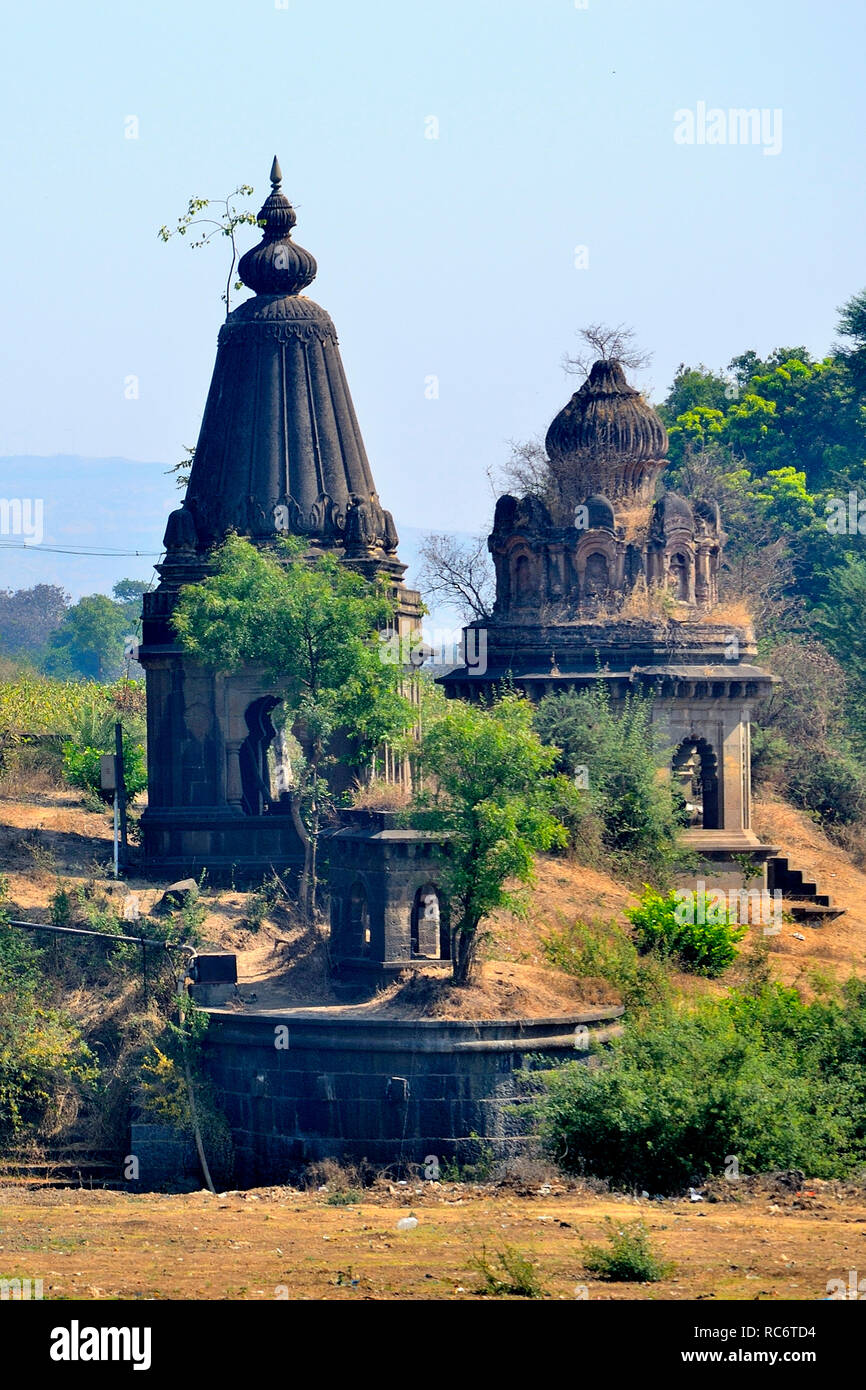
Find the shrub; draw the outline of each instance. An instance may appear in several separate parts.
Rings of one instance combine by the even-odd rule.
[[[737,944],[746,934],[748,926],[736,924],[736,913],[728,907],[716,908],[710,896],[701,890],[694,894],[691,912],[684,910],[683,894],[671,891],[665,897],[646,884],[638,904],[625,911],[635,930],[635,938],[638,949],[676,957],[684,968],[698,974],[714,977],[720,975],[737,957]]]
[[[589,1245],[584,1254],[584,1269],[600,1279],[619,1282],[655,1282],[669,1277],[675,1268],[652,1250],[648,1228],[641,1219],[620,1226],[608,1217],[605,1221],[607,1245]]]
[[[633,941],[615,921],[590,926],[580,920],[553,932],[540,943],[546,959],[553,966],[579,978],[595,977],[608,981],[619,990],[623,1003],[630,1008],[643,1007],[666,999],[669,990],[668,979],[661,962],[640,957]]]
[[[63,746],[63,762],[65,779],[72,785],[98,794],[101,786],[100,771],[100,758],[110,750],[104,747],[81,746],[68,739]],[[128,797],[132,799],[147,786],[146,756],[143,746],[124,741],[123,754],[124,778]]]
[[[724,1169],[728,1155],[737,1155],[741,1173],[796,1167],[816,1177],[840,1177],[856,1171],[866,1157],[866,984],[858,981],[845,986],[844,1001],[818,1000],[806,1005],[796,991],[777,984],[763,986],[751,994],[736,990],[722,999],[704,998],[691,1008],[658,1007],[630,1021],[594,1069],[576,1062],[544,1076],[546,1094],[538,1104],[542,1135],[550,1153],[569,1170],[656,1192],[672,1192]]]
[[[824,825],[831,826],[854,824],[862,821],[866,807],[866,779],[855,756],[836,750],[829,750],[825,753],[810,749],[793,758],[787,768],[787,790],[791,799]]]
[[[470,1265],[481,1277],[483,1282],[479,1292],[492,1296],[517,1296],[532,1299],[543,1298],[546,1292],[541,1284],[533,1262],[516,1247],[506,1246],[495,1254],[492,1261],[483,1248],[481,1254],[471,1257]]]
[[[0,916],[0,1137],[1,1144],[28,1126],[38,1133],[50,1131],[57,1117],[77,1108],[79,1096],[95,1082],[98,1072],[94,1058],[76,1026],[62,1012],[44,1004],[41,966],[42,950],[18,930],[8,927]]]
[[[664,878],[675,860],[685,858],[677,843],[682,825],[677,798],[669,782],[658,775],[668,761],[658,747],[651,719],[652,699],[638,694],[627,697],[619,710],[613,707],[607,687],[601,680],[590,691],[553,694],[542,700],[535,714],[536,726],[543,740],[562,749],[558,767],[573,777],[579,768],[586,768],[587,786],[581,798],[600,824],[600,837],[605,851],[614,865],[628,875],[641,872]]]

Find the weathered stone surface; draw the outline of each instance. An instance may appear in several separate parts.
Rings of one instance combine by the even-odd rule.
[[[193,879],[184,879],[171,884],[163,893],[153,909],[154,912],[165,914],[175,911],[185,906],[198,896],[198,883]]]
[[[239,1182],[280,1181],[291,1164],[323,1157],[365,1157],[384,1166],[404,1161],[423,1162],[428,1156],[470,1163],[486,1148],[501,1156],[518,1151],[529,1143],[528,1092],[520,1073],[543,1057],[553,1065],[587,1058],[589,1040],[602,1041],[623,1012],[612,1006],[559,1018],[484,1021],[361,1019],[343,1013],[327,1017],[296,1011],[250,1015],[213,1010],[205,1041],[205,1062],[230,1123],[236,1148]],[[281,1027],[289,1028],[289,1048],[275,1046]]]

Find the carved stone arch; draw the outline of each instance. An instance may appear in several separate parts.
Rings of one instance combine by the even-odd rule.
[[[692,734],[683,739],[673,755],[671,767],[690,812],[690,825],[706,829],[721,829],[721,811],[719,790],[718,759],[710,742],[702,736]]]

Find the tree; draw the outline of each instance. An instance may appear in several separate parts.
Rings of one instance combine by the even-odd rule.
[[[225,289],[221,297],[226,306],[226,318],[230,311],[230,297],[232,289],[239,290],[243,287],[241,280],[233,280],[237,256],[236,230],[241,225],[261,226],[255,213],[247,209],[237,209],[235,199],[252,197],[254,190],[252,186],[242,184],[223,199],[190,198],[186,213],[180,216],[174,229],[162,225],[157,235],[167,244],[174,235],[185,237],[189,229],[195,227],[209,227],[210,231],[204,231],[189,243],[192,249],[198,249],[206,245],[218,234],[229,239],[231,247],[231,260]],[[213,207],[221,210],[217,216],[201,216]]]
[[[377,634],[393,616],[393,602],[384,586],[371,584],[333,556],[303,559],[303,543],[296,538],[279,540],[272,551],[261,550],[234,534],[212,555],[214,573],[199,584],[184,586],[172,621],[184,649],[204,666],[230,673],[249,667],[260,667],[286,704],[287,721],[305,752],[305,765],[290,793],[295,823],[304,846],[305,860],[299,895],[304,916],[312,919],[316,903],[319,837],[331,802],[327,774],[347,733],[351,742],[342,755],[359,766],[369,762],[379,744],[406,729],[413,718],[412,706],[400,691],[402,668],[383,659]]]
[[[627,697],[620,711],[612,707],[608,687],[600,680],[590,690],[561,692],[544,697],[535,713],[535,725],[545,743],[558,747],[557,768],[572,777],[581,772],[585,788],[581,795],[602,824],[601,840],[616,868],[632,875],[650,873],[664,880],[680,852],[681,809],[669,780],[660,780],[659,771],[669,763],[651,723],[652,698],[639,692]]]
[[[616,361],[624,368],[636,370],[649,366],[653,353],[642,351],[636,344],[636,332],[624,323],[614,326],[593,322],[580,330],[578,334],[587,347],[573,356],[565,354],[563,358],[563,369],[569,374],[576,374],[587,377],[596,360]]]
[[[837,356],[850,371],[861,394],[866,390],[866,287],[857,294],[853,296],[841,307],[838,332],[847,342],[837,348]]]
[[[39,655],[52,634],[59,628],[70,605],[70,597],[61,586],[40,584],[28,589],[0,591],[0,646],[5,656]]]
[[[175,475],[176,486],[180,489],[185,489],[188,485],[195,456],[196,446],[183,446],[185,457],[169,467],[166,473]]]
[[[533,854],[565,846],[568,833],[558,814],[573,802],[573,784],[552,772],[559,750],[543,746],[533,727],[532,707],[525,700],[509,692],[490,707],[453,700],[444,714],[426,731],[421,742],[420,762],[432,783],[416,794],[413,820],[419,825],[448,837],[443,869],[450,900],[453,979],[458,986],[470,983],[477,959],[481,923],[497,907],[523,913],[524,900],[511,884],[529,885],[533,880]]]
[[[122,605],[126,609],[131,620],[136,622],[141,616],[143,595],[151,589],[151,581],[138,580],[125,578],[118,581],[113,587],[112,593],[116,602]]]
[[[431,599],[444,601],[459,611],[464,621],[489,617],[492,611],[495,594],[495,582],[485,537],[479,536],[468,542],[460,542],[454,537],[442,534],[431,533],[424,538],[419,551],[422,563],[418,576],[418,584],[425,596]]]
[[[79,675],[100,681],[113,680],[122,673],[124,665],[124,642],[129,632],[130,620],[128,609],[105,595],[95,594],[83,598],[68,610],[60,626],[51,636],[44,664],[47,673],[59,677]]]

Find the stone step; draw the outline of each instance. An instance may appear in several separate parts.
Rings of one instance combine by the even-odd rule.
[[[832,906],[829,900],[821,902],[798,898],[782,898],[782,911],[789,913],[795,922],[818,926],[844,915],[846,909]]]

